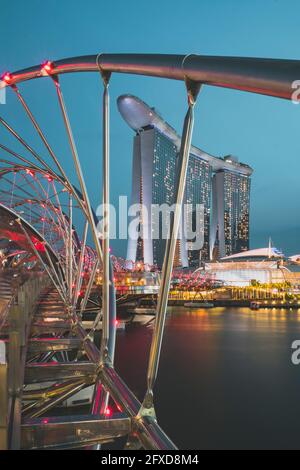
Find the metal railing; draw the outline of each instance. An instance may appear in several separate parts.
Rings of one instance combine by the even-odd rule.
[[[18,288],[8,303],[5,309],[6,327],[6,333],[8,338],[6,342],[7,361],[0,365],[0,380],[2,393],[0,395],[0,419],[2,431],[1,448],[5,448],[16,449],[20,447],[21,409],[22,392],[24,379],[24,371],[26,358],[27,342],[31,320],[35,309],[37,300],[41,292],[49,283],[48,279],[44,274],[40,274],[31,278]]]

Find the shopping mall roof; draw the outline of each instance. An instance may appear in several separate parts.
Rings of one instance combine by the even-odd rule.
[[[221,261],[228,261],[232,260],[236,261],[238,259],[244,260],[249,259],[264,259],[277,258],[279,259],[284,258],[284,254],[274,247],[267,247],[265,248],[261,248],[245,251],[238,253],[222,258],[221,257]]]

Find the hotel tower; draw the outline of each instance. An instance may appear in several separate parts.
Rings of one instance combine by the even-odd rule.
[[[193,228],[201,226],[201,249],[192,249],[192,240],[186,240],[183,228],[186,223],[183,212],[179,241],[178,239],[175,265],[185,267],[198,267],[202,260],[217,259],[249,248],[250,178],[253,170],[247,165],[240,163],[233,155],[222,158],[212,156],[193,146],[192,145],[187,174],[185,194],[185,203],[189,205]],[[153,205],[167,204],[171,206],[174,202],[174,186],[176,175],[176,168],[181,138],[176,132],[156,111],[138,98],[131,95],[123,95],[118,98],[118,107],[122,116],[135,133],[133,145],[133,160],[131,204],[141,205],[139,230],[139,236],[128,240],[127,261],[141,261],[150,265],[162,266],[165,249],[165,241],[162,237],[155,239],[152,235],[158,228],[162,229],[164,215],[161,212],[160,219],[153,217]],[[201,205],[202,211],[197,211],[197,205]],[[155,226],[159,223],[160,227]]]

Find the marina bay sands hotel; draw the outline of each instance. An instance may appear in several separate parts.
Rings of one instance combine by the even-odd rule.
[[[198,267],[201,261],[214,260],[249,249],[249,220],[251,175],[253,171],[248,165],[241,163],[231,155],[221,158],[210,155],[192,145],[186,181],[185,200],[194,209],[198,203],[203,206],[201,227],[203,243],[201,249],[190,249],[190,241],[183,238],[178,240],[177,255],[175,260],[176,266],[189,267]],[[165,240],[142,237],[143,227],[153,232],[152,204],[174,204],[174,185],[176,174],[176,163],[180,147],[181,138],[171,126],[152,108],[135,96],[123,95],[118,98],[118,108],[123,118],[135,132],[133,147],[133,172],[131,204],[141,204],[140,225],[140,236],[128,240],[127,261],[142,261],[146,264],[162,266],[165,249]],[[147,208],[144,215],[142,207]],[[182,226],[186,222],[182,219]]]

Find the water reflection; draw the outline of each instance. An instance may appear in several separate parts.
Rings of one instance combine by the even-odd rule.
[[[255,311],[245,308],[232,308],[198,309],[172,308],[169,312],[163,346],[161,363],[155,397],[157,410],[160,422],[180,448],[192,449],[219,448],[295,448],[300,447],[297,437],[298,427],[297,417],[300,413],[300,369],[291,364],[291,344],[296,339],[300,339],[300,310],[273,310],[267,309]],[[146,367],[153,326],[134,325],[119,337],[116,359],[118,369],[139,397],[143,397],[146,381]]]
[[[180,328],[184,329],[195,328],[202,331],[216,331],[226,329],[245,331],[258,329],[257,332],[266,330],[280,333],[286,331],[288,325],[294,324],[300,327],[300,309],[297,310],[293,309],[288,310],[284,309],[261,309],[257,311],[246,308],[231,309],[225,308],[216,308],[207,310],[203,309],[186,309],[178,308],[169,309],[168,328]]]

